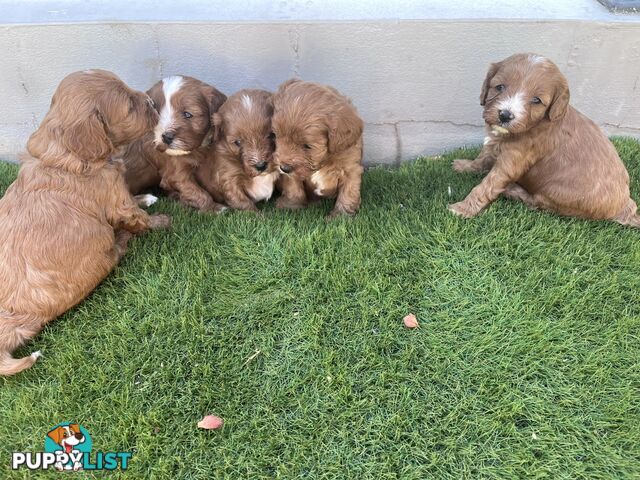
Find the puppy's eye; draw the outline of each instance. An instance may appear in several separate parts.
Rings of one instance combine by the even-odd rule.
[[[191,113],[187,111],[183,112],[183,118],[189,119],[193,117],[192,113]]]
[[[275,140],[276,136],[274,132],[271,132],[268,136],[267,138],[270,140]]]
[[[496,91],[500,92],[504,91],[506,87],[502,84],[499,84],[495,86]]]
[[[312,149],[312,146],[309,144],[304,144],[303,147],[304,149],[308,150]]]
[[[241,141],[238,139],[237,139],[232,142],[238,147],[242,146],[241,145]]]
[[[532,104],[541,104],[542,102],[540,98],[538,97],[533,97],[531,101]]]

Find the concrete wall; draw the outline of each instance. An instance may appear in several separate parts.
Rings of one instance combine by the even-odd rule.
[[[308,21],[296,18],[243,22],[226,19],[172,22],[155,19],[151,22],[91,18],[91,24],[72,16],[57,24],[45,14],[35,17],[16,2],[0,16],[0,50],[3,54],[0,82],[0,158],[13,160],[46,112],[51,95],[60,79],[72,71],[94,67],[112,70],[133,87],[144,90],[164,76],[174,74],[192,75],[211,83],[228,94],[244,87],[275,89],[279,83],[292,76],[331,84],[352,98],[366,123],[365,156],[368,163],[392,163],[464,145],[481,143],[483,131],[478,95],[488,63],[520,51],[532,51],[552,58],[569,78],[573,105],[597,121],[608,133],[640,136],[640,16],[615,17],[593,0],[581,0],[582,10],[537,16],[555,17],[535,21],[528,18],[540,13],[540,2],[534,2],[528,15],[499,11],[506,18],[492,19],[478,14],[473,19],[446,13],[411,11],[408,19],[363,18],[344,21],[331,18]],[[484,3],[493,7],[502,0]],[[385,10],[379,16],[391,15]]]

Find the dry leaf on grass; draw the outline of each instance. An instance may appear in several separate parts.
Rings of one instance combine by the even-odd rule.
[[[207,429],[218,429],[222,427],[225,421],[221,418],[213,415],[207,415],[196,425],[200,428]]]
[[[413,314],[409,314],[404,317],[403,322],[405,326],[406,327],[411,329],[419,327],[419,324],[417,319],[415,315]]]

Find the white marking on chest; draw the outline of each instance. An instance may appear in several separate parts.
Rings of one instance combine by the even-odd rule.
[[[155,135],[155,140],[158,144],[162,142],[161,135],[172,126],[174,112],[171,103],[171,97],[180,89],[183,84],[183,77],[179,76],[173,76],[163,79],[162,89],[164,97],[164,104],[160,113],[160,117],[159,122],[154,131]]]
[[[322,196],[322,192],[325,188],[325,173],[321,170],[317,170],[319,171],[314,172],[312,176],[311,175],[311,180],[315,187],[314,193],[319,196]]]
[[[274,185],[278,175],[277,171],[272,173],[260,175],[252,178],[251,183],[247,190],[247,194],[256,202],[269,200],[273,193]]]
[[[524,96],[520,91],[514,95],[506,98],[498,103],[498,110],[507,110],[511,112],[514,117],[513,122],[517,122],[520,121],[522,116],[525,112]]]

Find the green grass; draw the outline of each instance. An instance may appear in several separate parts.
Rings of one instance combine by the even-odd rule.
[[[27,372],[0,382],[0,478],[28,478],[26,471],[12,472],[8,466],[11,451],[42,451],[46,431],[59,421],[76,420],[91,432],[95,451],[135,451],[126,478],[247,478],[348,478],[359,479],[496,478],[603,479],[640,477],[640,232],[611,223],[559,218],[501,198],[477,219],[463,220],[447,212],[446,203],[462,199],[481,177],[452,173],[449,161],[459,154],[471,159],[478,150],[462,150],[438,159],[423,159],[396,169],[370,169],[364,176],[362,212],[353,220],[323,221],[330,203],[298,213],[279,212],[268,206],[263,217],[238,212],[220,217],[201,215],[164,199],[151,210],[173,214],[174,228],[135,239],[122,263],[85,302],[49,326],[18,355],[41,349],[46,356]],[[634,197],[640,200],[640,144],[627,138],[614,141],[631,172]],[[215,413],[227,421],[221,431],[200,431],[195,424],[206,413]],[[415,311],[422,327],[412,331],[402,327],[402,316]],[[14,179],[16,166],[0,165],[2,189]]]

